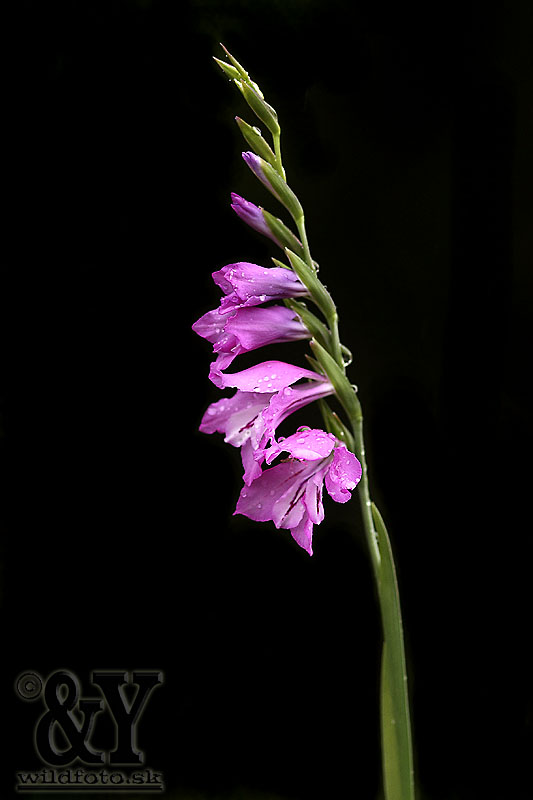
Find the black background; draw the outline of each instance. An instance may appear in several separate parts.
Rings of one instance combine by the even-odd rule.
[[[93,0],[89,2],[18,2],[6,16],[7,61],[4,103],[4,252],[1,289],[3,470],[2,717],[5,736],[1,796],[10,797],[16,769],[39,768],[31,741],[37,706],[17,699],[12,683],[22,671],[75,670],[87,689],[91,669],[161,668],[166,675],[140,724],[139,737],[150,767],[164,771],[171,798],[377,798],[380,789],[378,712],[379,620],[357,502],[340,507],[329,500],[312,559],[275,527],[232,516],[242,479],[238,451],[196,431],[206,405],[221,396],[208,380],[209,346],[190,331],[191,324],[219,300],[209,273],[234,260],[269,262],[275,247],[245,227],[229,208],[230,190],[282,214],[243,164],[235,113],[253,123],[252,113],[211,60],[222,40],[249,71],[280,114],[284,160],[289,182],[304,204],[312,251],[339,309],[342,340],[355,352],[350,372],[363,404],[372,492],[387,521],[396,556],[406,632],[420,800],[530,799],[533,732],[530,643],[532,538],[529,516],[530,390],[532,112],[531,11],[529,4],[443,3],[372,4],[324,2]],[[260,355],[304,362],[305,345],[271,348]],[[297,423],[319,423],[310,408]]]

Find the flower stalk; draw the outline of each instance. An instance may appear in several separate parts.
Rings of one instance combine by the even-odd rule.
[[[237,87],[254,115],[268,128],[272,138],[272,148],[257,128],[237,117],[237,125],[251,150],[242,156],[256,177],[287,210],[295,226],[297,235],[279,218],[233,193],[233,208],[242,220],[282,248],[289,264],[273,259],[275,267],[268,269],[239,261],[212,274],[224,294],[219,309],[206,314],[192,327],[213,344],[217,359],[209,375],[218,388],[236,387],[236,393],[209,406],[199,428],[207,433],[222,432],[230,444],[241,447],[245,481],[235,511],[258,521],[273,521],[277,528],[288,529],[299,546],[312,555],[313,527],[323,520],[322,485],[334,501],[346,503],[357,485],[363,525],[381,614],[383,641],[380,700],[383,781],[385,800],[414,800],[413,760],[404,641],[397,580],[390,541],[382,518],[371,498],[363,434],[363,413],[356,389],[345,372],[352,353],[340,342],[338,312],[332,297],[318,277],[318,267],[311,254],[301,202],[287,182],[281,156],[280,126],[277,114],[239,62],[224,48],[229,61],[214,60]],[[229,373],[223,371],[240,354],[274,341],[285,341],[309,338],[312,355],[307,357],[311,370],[271,360],[239,372]],[[312,402],[318,402],[326,431],[302,427],[292,436],[276,438],[276,427],[292,413]],[[345,416],[345,420],[327,404],[334,396]],[[323,320],[308,309],[308,301],[313,302]],[[290,455],[271,466],[283,452]],[[282,299],[283,306],[267,305]]]

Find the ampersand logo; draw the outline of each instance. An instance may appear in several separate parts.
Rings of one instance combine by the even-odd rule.
[[[80,699],[80,686],[76,676],[66,671],[57,671],[48,677],[44,692],[44,701],[48,709],[38,721],[35,732],[35,744],[42,760],[55,766],[64,766],[71,763],[77,758],[89,764],[100,764],[104,762],[104,753],[93,749],[88,742],[93,729],[96,714],[102,710],[104,706],[102,699]],[[57,740],[58,727],[68,744],[66,748],[60,749]],[[75,707],[81,716],[81,720],[75,718]]]
[[[91,682],[98,697],[82,697],[80,679],[70,670],[57,670],[43,680],[37,672],[25,672],[15,680],[15,689],[20,698],[26,701],[42,698],[45,710],[35,724],[34,737],[35,749],[42,762],[53,767],[64,767],[76,761],[91,765],[111,764],[116,765],[137,765],[145,763],[145,753],[137,746],[137,726],[153,690],[164,682],[161,671],[135,671],[131,672],[107,670],[91,672]],[[100,748],[93,747],[91,740],[98,715],[107,712],[114,728],[114,743],[100,742]],[[110,731],[109,722],[106,730]]]

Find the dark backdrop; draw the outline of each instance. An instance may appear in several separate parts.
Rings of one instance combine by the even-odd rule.
[[[233,216],[228,203],[231,190],[281,213],[242,163],[235,113],[254,121],[242,100],[212,62],[222,40],[249,70],[280,114],[285,167],[305,209],[312,252],[339,307],[342,340],[355,352],[350,374],[363,404],[373,492],[389,526],[397,561],[406,632],[420,798],[531,797],[532,726],[529,587],[532,540],[527,508],[531,443],[528,322],[531,309],[531,11],[526,1],[495,9],[485,3],[381,5],[341,2],[95,0],[88,2],[18,2],[7,17],[2,288],[2,723],[5,735],[1,796],[10,797],[16,769],[39,768],[31,741],[37,706],[18,699],[12,685],[20,672],[71,668],[87,686],[91,669],[162,669],[166,677],[140,724],[139,738],[151,767],[164,771],[170,798],[376,798],[380,786],[377,697],[380,633],[374,592],[356,501],[341,508],[329,500],[311,559],[275,527],[232,516],[242,479],[238,452],[197,430],[202,413],[220,395],[208,380],[209,346],[190,332],[191,323],[219,300],[209,273],[234,260],[268,262],[275,250]],[[268,356],[303,361],[304,346],[269,349]],[[300,423],[319,422],[311,408]]]

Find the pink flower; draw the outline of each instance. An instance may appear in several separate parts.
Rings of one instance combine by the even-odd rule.
[[[301,430],[280,442],[275,442],[263,452],[268,464],[282,452],[289,452],[290,458],[265,470],[248,486],[243,487],[234,513],[244,515],[256,521],[273,521],[277,528],[289,529],[296,542],[312,556],[313,524],[320,524],[324,517],[322,498],[323,483],[332,498],[337,502],[343,503],[348,501],[362,474],[362,468],[355,455],[332,435],[321,430]]]
[[[279,267],[265,268],[249,262],[238,262],[223,267],[212,274],[214,281],[222,290],[225,296],[221,301],[219,312],[224,313],[242,306],[256,306],[273,300],[305,296],[309,294],[307,289],[292,270]]]
[[[273,305],[268,307],[240,307],[226,314],[221,314],[218,310],[210,311],[203,315],[192,327],[197,334],[213,343],[213,351],[219,354],[211,369],[218,374],[229,366],[237,355],[271,344],[310,338],[311,334],[295,313],[284,306]]]
[[[231,398],[223,398],[209,406],[200,424],[200,431],[207,433],[224,433],[226,442],[240,448],[244,471],[244,481],[248,485],[261,474],[261,465],[264,460],[264,449],[274,437],[277,427],[292,413],[317,399],[333,394],[335,388],[325,379],[319,375],[289,364],[270,361],[259,365],[259,373],[265,375],[265,368],[278,370],[283,377],[284,386],[278,386],[278,391],[252,391],[239,389]],[[250,387],[249,369],[233,376],[241,387]],[[291,385],[301,378],[313,376],[312,380],[296,386]],[[271,383],[277,378],[277,372],[270,372],[267,377],[275,376]],[[263,387],[267,385],[263,379]],[[250,382],[256,381],[257,376]]]

